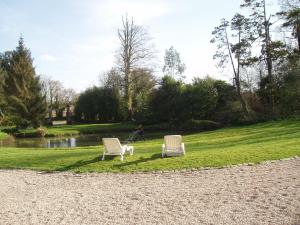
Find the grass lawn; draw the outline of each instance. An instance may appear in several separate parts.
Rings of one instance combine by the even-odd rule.
[[[100,161],[99,157],[102,152],[102,146],[84,148],[64,149],[32,149],[0,148],[0,168],[25,169],[52,171],[97,172],[125,172],[140,171],[169,170],[189,168],[212,167],[217,167],[251,162],[256,163],[267,160],[272,160],[290,157],[300,155],[300,121],[286,120],[288,121],[270,122],[262,123],[250,126],[226,128],[218,130],[187,135],[183,137],[186,147],[186,156],[182,157],[177,157],[161,158],[161,145],[163,141],[163,137],[156,139],[134,143],[135,151],[133,156],[126,155],[123,162],[120,161],[120,157],[111,157],[107,156],[105,161]],[[56,132],[55,128],[51,128],[51,132]]]
[[[45,132],[45,136],[47,137],[62,136],[69,136],[83,134],[90,134],[108,132],[114,132],[131,131],[135,129],[136,125],[128,123],[107,123],[105,124],[91,124],[69,125],[60,125],[44,127],[43,128]],[[23,137],[21,136],[34,137],[36,136],[36,129],[24,129],[26,130],[21,130],[19,135],[17,136]]]
[[[7,134],[0,131],[0,140],[5,139],[8,135]]]

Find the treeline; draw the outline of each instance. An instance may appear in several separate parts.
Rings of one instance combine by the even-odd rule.
[[[157,69],[155,49],[152,40],[144,27],[136,24],[134,20],[124,16],[121,26],[118,30],[119,46],[113,68],[100,76],[101,84],[87,89],[78,96],[72,89],[65,89],[56,81],[49,79],[41,79],[35,73],[30,52],[25,46],[21,37],[18,47],[13,51],[6,52],[0,55],[0,119],[2,124],[10,122],[20,127],[32,126],[37,127],[44,121],[47,114],[51,123],[53,110],[61,116],[63,108],[70,105],[75,106],[73,119],[79,122],[108,122],[131,121],[144,124],[167,124],[174,127],[179,126],[196,127],[207,120],[225,124],[247,123],[278,118],[284,118],[300,114],[300,2],[296,0],[283,0],[281,6],[281,11],[271,14],[266,0],[242,0],[241,8],[246,12],[234,14],[231,20],[222,19],[220,24],[213,29],[211,42],[216,48],[215,59],[219,67],[231,70],[232,81],[226,82],[208,77],[204,78],[194,78],[191,83],[184,82],[184,74],[186,67],[182,61],[179,53],[173,46],[165,51],[162,79],[155,76]]]
[[[300,2],[297,0],[283,0],[281,3],[281,11],[272,14],[266,0],[243,0],[241,6],[246,14],[236,13],[231,20],[222,19],[220,25],[215,28],[212,33],[213,37],[211,42],[215,44],[217,48],[214,58],[218,61],[218,66],[222,68],[227,67],[233,71],[233,80],[244,116],[247,117],[258,113],[269,119],[287,116],[292,114],[299,113],[299,101],[300,97],[299,92],[300,83],[299,78],[300,44]],[[257,99],[254,106],[253,99]]]
[[[65,89],[61,83],[45,76],[38,76],[33,65],[33,60],[29,49],[25,46],[23,38],[21,37],[15,50],[0,53],[0,125],[16,125],[17,129],[29,127],[29,126],[37,128],[43,124],[52,124],[53,113],[55,113],[56,119],[61,119],[63,116],[63,112],[69,104],[70,105],[75,104],[77,97],[76,92],[72,89]]]
[[[245,123],[280,118],[285,118],[292,115],[300,115],[300,5],[299,1],[289,0],[283,1],[281,5],[281,11],[273,14],[269,13],[268,5],[265,0],[243,0],[241,6],[246,14],[236,13],[231,20],[222,19],[220,25],[213,30],[211,41],[217,48],[214,58],[220,68],[230,68],[232,72],[232,84],[210,78],[194,78],[193,82],[189,84],[184,82],[185,65],[181,60],[179,53],[172,47],[166,50],[163,69],[164,77],[158,80],[153,74],[154,68],[151,64],[153,57],[153,49],[147,33],[143,27],[135,25],[134,21],[124,17],[122,25],[118,32],[121,47],[117,55],[117,62],[114,68],[102,76],[102,84],[98,87],[91,88],[80,94],[76,107],[76,117],[78,121],[100,122],[130,120],[146,123],[160,123],[164,122],[176,124],[202,120],[213,120],[223,124],[234,123]]]
[[[137,83],[133,93],[132,111],[134,116],[133,120],[140,123],[147,124],[158,124],[160,123],[179,124],[200,120],[212,120],[224,123],[230,123],[239,121],[241,117],[241,113],[239,103],[235,89],[232,85],[220,80],[216,80],[209,77],[203,79],[195,78],[191,84],[186,84],[181,80],[177,80],[169,76],[165,76],[156,84],[153,76],[145,75],[148,73],[143,73],[138,76],[139,79],[143,78],[143,80]],[[126,120],[126,107],[123,100],[121,88],[108,85],[100,87],[95,87],[88,89],[79,96],[76,106],[75,111],[78,121],[95,122],[99,121],[104,122],[114,122]]]

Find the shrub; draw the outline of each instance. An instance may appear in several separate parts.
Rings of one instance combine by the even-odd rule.
[[[221,125],[220,123],[209,120],[189,120],[187,121],[181,125],[179,127],[183,130],[200,131],[204,131],[217,129],[221,127]]]

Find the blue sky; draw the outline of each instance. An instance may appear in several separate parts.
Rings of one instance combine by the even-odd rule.
[[[113,66],[114,62],[114,54],[118,47],[117,29],[121,24],[122,15],[127,14],[135,19],[136,23],[145,26],[153,39],[157,51],[157,55],[162,68],[164,51],[172,45],[180,52],[181,57],[187,68],[185,73],[188,82],[195,76],[203,77],[208,74],[214,77],[229,80],[232,74],[222,75],[216,68],[213,60],[214,46],[209,42],[212,37],[211,33],[214,27],[218,25],[221,18],[230,19],[239,9],[240,0],[143,0],[49,0],[0,0],[0,52],[14,49],[22,32],[27,47],[31,50],[37,73],[46,75],[63,82],[64,86],[68,88],[73,88],[80,91],[99,82],[99,75]]]

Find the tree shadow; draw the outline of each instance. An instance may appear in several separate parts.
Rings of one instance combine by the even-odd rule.
[[[141,157],[140,159],[133,161],[127,162],[117,165],[114,166],[120,168],[127,166],[136,165],[140,163],[144,163],[146,162],[155,160],[161,158],[161,154],[157,153],[157,154],[150,155],[152,156],[148,158],[147,156],[147,158]]]
[[[64,172],[62,171],[67,171],[77,169],[81,167],[85,166],[89,164],[95,163],[100,161],[101,163],[101,156],[94,157],[96,158],[85,160],[80,160],[74,163],[57,169],[57,171]],[[161,154],[153,154],[151,157],[147,158],[141,157],[140,159],[133,161],[122,163],[118,165],[115,165],[115,167],[121,168],[125,166],[136,165],[140,163],[142,163],[158,159],[159,158],[161,158]],[[119,157],[121,156],[116,156],[106,155],[105,157],[105,161],[111,161],[115,159],[113,158]]]
[[[100,161],[100,157],[98,156],[92,159],[86,160],[80,160],[72,164],[62,167],[56,170],[59,171],[66,171],[75,169],[86,165],[94,163]]]

